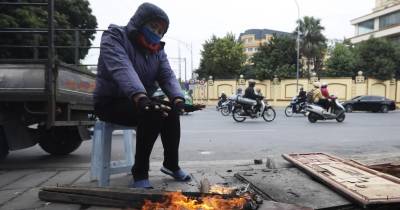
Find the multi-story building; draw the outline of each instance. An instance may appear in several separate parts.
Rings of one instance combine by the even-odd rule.
[[[239,40],[243,42],[245,53],[249,59],[250,58],[251,58],[253,54],[257,52],[259,47],[263,44],[270,41],[274,34],[278,36],[285,36],[290,35],[290,33],[279,31],[272,30],[268,29],[250,29],[245,31],[245,32],[240,34],[239,39]]]
[[[366,15],[355,19],[351,21],[351,24],[355,26],[355,36],[350,39],[352,43],[357,43],[368,39],[371,37],[379,38],[384,37],[400,42],[400,0],[376,0],[376,5],[372,13]]]

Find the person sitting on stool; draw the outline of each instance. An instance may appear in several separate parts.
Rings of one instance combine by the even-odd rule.
[[[178,81],[170,66],[164,47],[165,43],[160,41],[167,31],[169,24],[169,18],[163,10],[155,5],[148,3],[144,3],[138,7],[136,12],[125,27],[111,24],[102,36],[98,63],[98,73],[96,79],[96,87],[94,92],[95,112],[100,120],[127,126],[137,126],[135,162],[132,168],[133,182],[132,187],[139,188],[152,188],[148,176],[150,155],[157,138],[160,134],[164,150],[164,159],[161,171],[179,181],[190,181],[191,177],[179,167],[178,153],[181,133],[180,122],[180,114],[184,109],[184,96]],[[151,97],[159,86],[165,92],[169,100],[168,102],[158,100]]]

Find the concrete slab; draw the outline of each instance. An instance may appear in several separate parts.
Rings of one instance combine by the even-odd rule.
[[[22,191],[20,190],[0,190],[0,208],[5,203],[13,198],[18,196],[18,195],[22,193]]]
[[[49,179],[57,174],[57,171],[42,171],[38,172],[34,172],[30,173],[18,180],[2,188],[5,189],[11,189],[30,188],[41,185],[43,183]]]
[[[8,210],[13,209],[11,210],[30,209],[35,209],[43,206],[45,203],[39,200],[38,195],[39,189],[41,188],[31,188],[33,189],[29,189],[17,197],[5,203],[1,208],[1,209]]]
[[[70,171],[58,171],[55,176],[51,177],[50,179],[45,182],[40,185],[42,186],[46,186],[65,185],[71,184],[75,181],[81,177],[86,174],[87,171],[85,170],[74,170]]]
[[[272,198],[274,201],[292,204],[319,209],[338,207],[347,207],[352,205],[349,201],[339,195],[323,185],[313,180],[308,176],[296,168],[282,168],[284,169],[266,170],[258,170],[251,173],[245,172],[238,173],[239,178],[242,178],[246,181],[252,184],[252,186],[260,190],[265,194]]]
[[[16,170],[14,171],[0,171],[2,172],[0,175],[0,188],[4,188],[5,186],[10,184],[16,181],[29,174],[32,174],[38,172],[38,170]]]

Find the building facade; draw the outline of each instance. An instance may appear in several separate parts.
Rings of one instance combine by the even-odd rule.
[[[384,37],[400,42],[400,0],[376,0],[376,4],[374,8],[372,13],[366,15],[355,19],[351,21],[351,24],[355,26],[355,36],[350,39],[352,43],[357,43],[368,39],[371,37],[380,38]]]
[[[279,31],[267,29],[250,29],[245,31],[245,32],[240,34],[239,39],[243,43],[245,54],[246,54],[248,59],[252,57],[254,53],[256,53],[261,45],[270,41],[274,34],[278,36],[285,36],[290,35],[290,33]]]

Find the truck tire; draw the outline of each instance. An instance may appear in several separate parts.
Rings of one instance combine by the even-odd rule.
[[[3,129],[1,125],[0,128],[0,160],[2,160],[6,158],[9,152],[9,150],[5,134]]]
[[[39,144],[42,149],[48,153],[54,155],[67,155],[76,150],[80,146],[83,141],[79,134],[77,127],[54,127],[49,130],[44,129],[40,132],[39,139]]]

